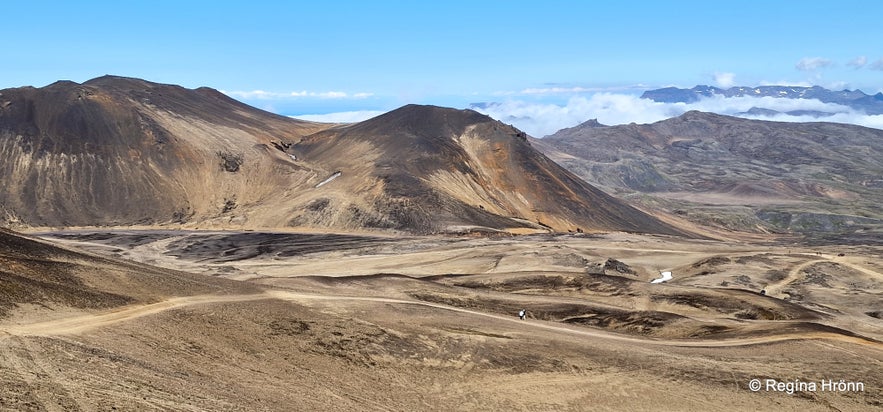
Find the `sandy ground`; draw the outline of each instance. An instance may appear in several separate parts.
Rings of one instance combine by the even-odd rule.
[[[225,282],[222,293],[192,286],[166,297],[109,308],[65,308],[60,305],[22,305],[0,321],[1,407],[8,410],[629,410],[871,410],[883,407],[883,256],[879,247],[855,246],[804,247],[776,242],[728,243],[621,234],[499,237],[495,238],[361,236],[318,233],[136,231],[44,233],[51,241],[99,255],[201,274],[206,283]],[[663,270],[673,271],[674,280],[657,286],[648,283]],[[822,385],[830,380],[851,384],[847,391]],[[750,390],[751,379],[761,379],[761,390]],[[526,321],[515,316],[520,308],[528,310]],[[230,287],[230,279],[248,287]]]

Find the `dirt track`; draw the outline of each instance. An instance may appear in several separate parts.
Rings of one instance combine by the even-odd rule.
[[[289,301],[319,300],[328,301],[355,301],[424,306],[489,318],[497,321],[518,323],[521,327],[536,328],[595,338],[657,346],[702,347],[725,347],[744,346],[798,340],[831,340],[866,345],[883,353],[883,343],[861,338],[833,333],[803,333],[732,339],[667,340],[661,339],[644,339],[616,334],[601,330],[567,327],[548,322],[535,320],[525,321],[512,317],[493,314],[435,303],[378,297],[320,295],[277,290],[271,290],[261,294],[237,295],[208,295],[181,297],[157,303],[123,308],[106,313],[90,314],[24,325],[4,327],[0,331],[17,336],[46,336],[76,334],[92,329],[104,327],[169,310],[188,306],[212,303],[224,303],[254,301],[268,299],[277,299]]]
[[[825,260],[834,253],[741,244],[737,245],[625,235],[497,238],[354,239],[344,251],[314,243],[324,238],[298,235],[296,245],[260,243],[284,237],[177,232],[169,234],[129,233],[124,236],[76,234],[65,241],[71,248],[83,245],[95,253],[203,273],[197,276],[153,269],[143,273],[128,265],[124,275],[104,260],[105,272],[74,271],[86,281],[79,288],[131,293],[123,305],[65,308],[63,300],[15,308],[0,324],[1,409],[26,410],[146,410],[348,410],[372,408],[387,410],[466,410],[689,410],[696,409],[760,410],[775,404],[782,409],[819,410],[866,410],[880,405],[883,325],[873,315],[879,304],[881,262],[865,249],[846,250],[848,256]],[[754,377],[811,380],[838,378],[864,382],[869,388],[865,393],[803,393],[799,396],[750,392],[745,385]],[[756,293],[765,284],[789,290],[787,300]],[[671,284],[651,285],[649,281],[664,267],[676,275]],[[515,315],[520,307],[529,310],[524,322]],[[603,270],[609,257],[621,262]],[[82,257],[65,257],[65,261],[85,262]],[[275,252],[298,250],[289,257]]]

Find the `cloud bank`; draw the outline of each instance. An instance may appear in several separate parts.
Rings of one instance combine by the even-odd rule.
[[[767,97],[731,97],[715,96],[706,98],[694,103],[661,103],[631,95],[610,93],[597,93],[590,96],[574,96],[562,104],[540,103],[521,100],[509,100],[504,102],[483,105],[474,109],[493,118],[513,125],[535,137],[542,137],[553,133],[563,128],[572,127],[590,119],[597,119],[601,124],[612,125],[635,123],[651,123],[678,116],[688,111],[695,110],[754,119],[793,122],[833,122],[854,124],[883,129],[883,115],[867,115],[845,106],[823,102],[813,99],[790,99]],[[753,108],[773,109],[781,114],[753,115],[744,114]],[[825,117],[815,117],[805,112],[826,112],[835,114]],[[799,115],[790,115],[785,112],[802,111]]]
[[[373,96],[373,93],[367,93],[363,92],[350,94],[345,92],[337,91],[327,91],[323,92],[307,91],[306,90],[281,93],[282,92],[271,92],[262,90],[242,91],[229,91],[221,90],[221,92],[231,97],[246,100],[281,100],[303,98],[338,99],[363,99]]]
[[[857,69],[859,69],[865,66],[866,65],[868,60],[866,56],[859,56],[852,60],[847,63],[848,66],[853,67]]]
[[[834,65],[834,62],[828,59],[819,57],[814,57],[810,58],[804,58],[799,61],[796,65],[796,69],[803,71],[811,71],[832,66]]]
[[[727,88],[735,86],[735,73],[714,73],[714,79],[715,83],[720,87]]]
[[[351,123],[363,121],[375,117],[384,113],[383,111],[365,110],[363,111],[352,111],[322,114],[309,114],[290,116],[290,117],[303,120],[327,123]]]

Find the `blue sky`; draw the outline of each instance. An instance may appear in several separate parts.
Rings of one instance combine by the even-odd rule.
[[[591,98],[596,93],[639,94],[641,90],[666,86],[790,84],[860,89],[871,94],[883,90],[882,1],[641,1],[600,2],[578,1],[382,1],[322,2],[127,1],[35,2],[4,2],[0,88],[28,85],[42,86],[63,78],[80,82],[108,73],[191,87],[212,86],[252,105],[287,115],[388,110],[407,103],[433,104],[463,108],[472,102],[509,101],[565,106],[575,97]]]

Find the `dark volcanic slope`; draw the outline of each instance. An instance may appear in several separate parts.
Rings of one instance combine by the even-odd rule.
[[[98,257],[57,247],[45,242],[28,238],[8,230],[0,229],[0,318],[8,316],[9,312],[25,304],[35,305],[43,310],[49,311],[66,307],[93,309],[113,307],[135,303],[148,303],[174,296],[184,296],[196,294],[242,292],[256,293],[257,288],[237,282],[220,279],[208,279],[202,276],[161,269]]]
[[[542,148],[551,156],[587,180],[618,191],[652,193],[685,193],[700,202],[719,202],[743,205],[761,205],[756,211],[757,216],[774,227],[791,230],[833,230],[851,225],[856,230],[881,218],[879,207],[883,194],[883,131],[851,125],[828,123],[789,123],[758,121],[698,112],[688,112],[682,116],[652,124],[575,128],[561,131],[542,140]]]
[[[412,227],[426,233],[454,226],[483,226],[493,228],[550,227],[556,230],[621,230],[675,234],[676,230],[587,184],[531,147],[524,133],[471,110],[457,110],[428,106],[409,105],[370,120],[346,127],[326,130],[305,139],[294,148],[309,159],[331,165],[333,169],[352,173],[357,182],[377,182],[361,188],[372,201],[368,206],[381,220],[378,224],[398,228]]]
[[[296,173],[287,155],[275,149],[274,142],[290,143],[322,126],[286,118],[249,107],[208,88],[192,90],[135,79],[107,76],[79,84],[63,80],[42,88],[26,88],[0,90],[0,176],[5,184],[0,189],[0,219],[36,225],[68,225],[158,223],[217,215],[227,200],[256,201],[269,191],[263,184],[283,183],[266,176]],[[242,187],[246,180],[255,180],[250,188]]]
[[[585,183],[530,147],[523,133],[477,113],[411,105],[370,120],[345,127],[299,121],[251,108],[209,88],[190,89],[129,78],[106,76],[83,83],[60,82],[44,87],[0,90],[0,179],[0,222],[36,226],[123,225],[141,224],[154,225],[184,224],[193,227],[319,227],[346,230],[368,228],[396,229],[423,233],[478,227],[493,229],[616,230],[673,234],[677,231]]]

